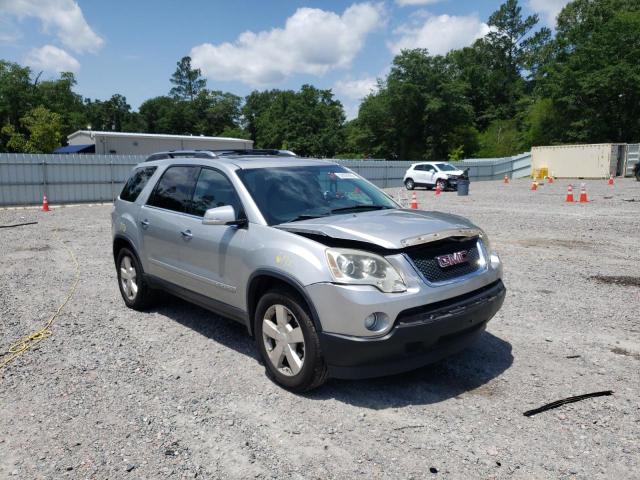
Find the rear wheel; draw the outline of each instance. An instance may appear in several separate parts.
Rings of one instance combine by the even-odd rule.
[[[407,190],[412,190],[415,188],[415,184],[413,180],[412,179],[408,179],[404,182]]]
[[[266,293],[258,303],[254,320],[254,330],[257,347],[264,362],[267,375],[278,384],[294,392],[302,392],[317,388],[325,382],[327,377],[327,368],[321,353],[318,336],[305,304],[294,294],[285,290],[273,290]]]
[[[127,307],[137,310],[143,310],[151,306],[155,299],[155,292],[148,285],[144,278],[142,269],[136,256],[127,248],[122,248],[118,253],[116,263],[119,288],[124,301]]]

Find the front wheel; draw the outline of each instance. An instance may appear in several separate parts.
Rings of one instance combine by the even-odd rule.
[[[408,179],[404,182],[407,190],[412,190],[415,188],[415,184],[413,180],[412,179]]]
[[[273,290],[266,293],[258,303],[254,320],[254,330],[257,347],[265,365],[267,375],[278,384],[291,391],[302,392],[317,388],[327,380],[327,368],[321,353],[319,339],[305,304],[296,294],[285,290]]]
[[[442,179],[438,179],[436,182],[436,187],[439,186],[441,191],[444,191],[447,187],[447,183],[446,181]]]

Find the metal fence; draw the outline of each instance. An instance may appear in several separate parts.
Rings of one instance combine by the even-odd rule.
[[[91,202],[111,202],[118,195],[133,166],[144,160],[146,156],[126,155],[57,155],[35,154],[0,154],[0,206],[25,205],[38,204],[42,202],[42,195],[46,194],[50,203],[61,204]],[[468,168],[471,180],[484,180],[499,179],[507,175],[513,178],[530,175],[531,161],[530,153],[518,156],[496,159],[465,160],[461,163],[462,168]],[[404,173],[414,161],[354,160],[334,160],[354,171],[380,187],[401,187]]]

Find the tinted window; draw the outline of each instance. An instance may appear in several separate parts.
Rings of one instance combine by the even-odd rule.
[[[421,171],[425,170],[425,166],[423,165],[418,165],[414,167],[414,170]]]
[[[199,171],[199,167],[189,166],[175,166],[169,168],[164,172],[148,202],[149,205],[179,212],[187,212],[193,190],[195,185],[196,177]]]
[[[147,183],[149,179],[155,171],[157,167],[147,167],[145,168],[141,168],[134,170],[124,187],[120,195],[120,199],[130,202],[135,202],[138,196]]]
[[[203,168],[199,176],[193,196],[191,211],[193,215],[203,216],[206,210],[222,206],[229,205],[233,206],[237,215],[241,209],[241,204],[233,186],[227,178],[222,174],[215,170]]]
[[[435,167],[434,167],[431,165],[425,165],[424,168],[425,171],[430,171],[428,172],[435,171]]]

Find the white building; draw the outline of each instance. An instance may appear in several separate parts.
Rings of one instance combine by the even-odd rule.
[[[160,151],[175,150],[213,150],[236,149],[253,149],[253,142],[249,140],[232,138],[199,136],[116,132],[102,131],[79,130],[67,136],[69,147],[62,147],[58,153],[76,153],[83,152],[101,154],[121,154],[146,155]]]

